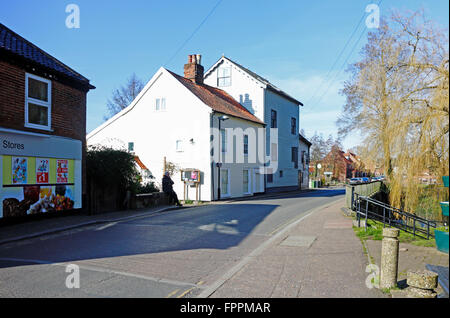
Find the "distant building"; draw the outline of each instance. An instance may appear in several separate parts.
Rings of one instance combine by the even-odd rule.
[[[364,169],[364,166],[360,158],[355,154],[351,152],[346,153],[334,146],[333,146],[331,150],[325,157],[321,162],[322,167],[321,174],[330,175],[332,180],[336,180],[344,183],[347,179],[358,177],[365,177],[370,174]]]

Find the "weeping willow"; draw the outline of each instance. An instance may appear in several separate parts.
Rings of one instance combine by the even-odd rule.
[[[362,59],[350,68],[353,77],[345,83],[342,93],[348,98],[338,122],[342,136],[357,128],[366,136],[362,145],[364,157],[377,162],[382,166],[388,179],[390,204],[414,213],[420,211],[425,217],[439,219],[441,214],[436,212],[439,208],[439,201],[449,200],[444,190],[438,187],[425,186],[419,182],[420,176],[425,173],[435,177],[439,183],[442,176],[449,174],[449,69],[448,36],[424,17],[423,11],[407,15],[393,13],[389,20],[384,21],[376,32],[369,34],[368,43],[362,51]]]

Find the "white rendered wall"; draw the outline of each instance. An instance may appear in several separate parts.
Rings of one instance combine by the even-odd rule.
[[[128,142],[134,142],[134,152],[147,167],[155,178],[156,186],[161,187],[164,159],[175,164],[180,168],[196,168],[202,172],[202,182],[200,188],[200,200],[207,201],[211,200],[210,165],[209,151],[210,147],[210,108],[205,105],[166,70],[160,69],[154,77],[144,89],[141,97],[132,110],[113,122],[97,133],[88,135],[88,145],[100,144],[111,146],[118,149],[127,149]],[[179,173],[171,177],[175,183],[174,189],[182,200],[184,186]],[[155,111],[155,98],[166,98],[166,111]],[[176,140],[181,140],[183,145],[182,151],[176,151]],[[196,199],[194,191],[189,199]]]

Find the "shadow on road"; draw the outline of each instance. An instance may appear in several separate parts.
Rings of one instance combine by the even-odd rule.
[[[24,244],[13,245],[7,248],[0,248],[0,258],[21,259],[47,261],[51,263],[64,262],[70,262],[83,260],[168,252],[201,249],[214,249],[224,250],[238,245],[279,205],[263,204],[234,204],[216,204],[195,209],[177,210],[137,219],[100,226],[73,233],[32,239]],[[19,266],[23,266],[24,262],[3,261],[0,264],[0,268]]]

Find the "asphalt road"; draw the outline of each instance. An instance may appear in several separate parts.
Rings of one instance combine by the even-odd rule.
[[[175,297],[196,297],[222,279],[227,272],[247,256],[260,247],[275,234],[313,209],[341,198],[345,194],[343,189],[330,190],[318,190],[296,194],[286,194],[270,197],[168,211],[125,221],[86,227],[27,240],[0,245],[0,297]],[[66,283],[72,284],[77,282],[71,264],[77,265],[79,269],[79,288],[68,288]]]

